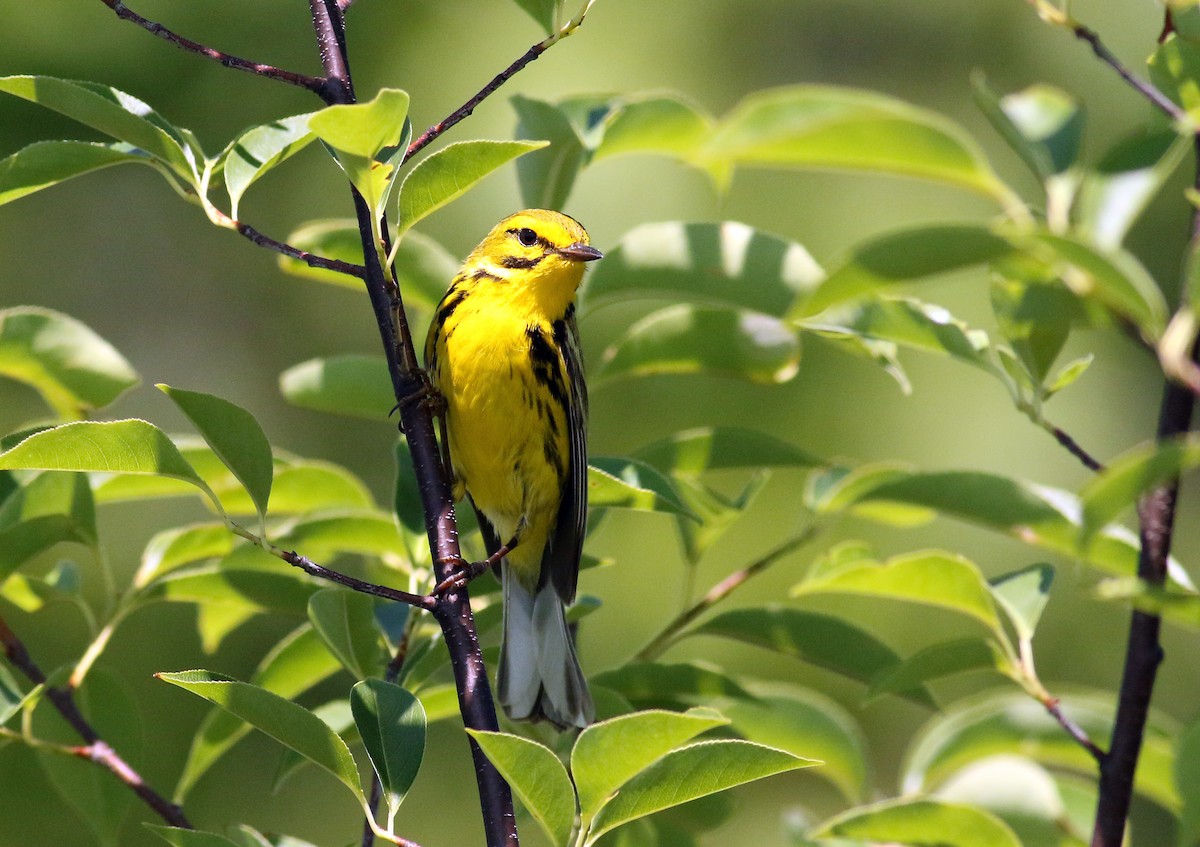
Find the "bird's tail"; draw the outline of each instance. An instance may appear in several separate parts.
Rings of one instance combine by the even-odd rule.
[[[564,614],[564,606],[550,581],[533,594],[505,567],[502,580],[504,608],[503,637],[497,675],[498,698],[506,714],[514,720],[548,720],[561,728],[586,726],[594,720],[594,709],[585,678],[579,664]]]

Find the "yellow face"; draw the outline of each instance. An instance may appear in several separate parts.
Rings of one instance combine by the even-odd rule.
[[[467,262],[468,266],[485,267],[500,279],[534,282],[539,279],[570,280],[575,287],[582,278],[582,263],[600,258],[602,254],[590,246],[588,234],[576,220],[561,213],[545,210],[526,210],[510,216],[499,223],[472,253]]]

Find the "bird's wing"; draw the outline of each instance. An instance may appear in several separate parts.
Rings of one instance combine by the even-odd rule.
[[[587,431],[588,401],[577,328],[572,311],[565,318],[553,324],[555,346],[561,353],[567,381],[567,425],[569,448],[566,476],[562,483],[561,501],[554,531],[543,557],[542,578],[551,578],[559,596],[568,604],[574,600],[587,516]]]

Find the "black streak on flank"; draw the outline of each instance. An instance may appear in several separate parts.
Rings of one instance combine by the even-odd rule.
[[[530,340],[529,352],[532,370],[536,380],[547,389],[560,408],[566,409],[567,397],[559,367],[559,356],[547,339],[542,329],[537,326],[527,326],[526,333]]]
[[[436,321],[437,325],[444,326],[454,312],[467,296],[468,291],[462,290],[456,290],[454,294],[443,302],[438,311]]]
[[[479,268],[472,273],[472,278],[476,280],[487,280],[495,282],[506,282],[507,280],[500,276],[484,268]]]
[[[545,255],[529,258],[507,255],[502,258],[501,263],[503,267],[511,269],[529,269],[538,265],[545,257]]]

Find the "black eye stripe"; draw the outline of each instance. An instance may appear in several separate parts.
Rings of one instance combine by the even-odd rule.
[[[541,236],[534,230],[528,227],[507,229],[507,233],[515,236],[519,243],[525,247],[533,247],[539,245],[545,249],[549,250],[553,249],[552,245],[545,237]]]

